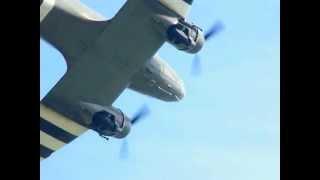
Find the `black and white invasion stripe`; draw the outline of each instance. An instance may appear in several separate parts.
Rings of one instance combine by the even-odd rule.
[[[46,158],[55,151],[72,141],[80,135],[87,130],[87,128],[57,113],[44,105],[40,104],[40,160]]]

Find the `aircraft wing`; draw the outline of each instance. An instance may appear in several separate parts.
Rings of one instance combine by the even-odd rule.
[[[179,16],[185,18],[188,14],[190,9],[193,2],[193,0],[158,0],[161,4],[170,10],[175,13]]]
[[[42,101],[45,105],[66,116],[71,119],[75,120],[79,119],[78,112],[80,102],[88,102],[105,106],[110,106],[121,93],[129,84],[131,77],[142,68],[145,64],[157,51],[161,47],[165,41],[164,37],[154,28],[155,25],[152,19],[154,12],[152,9],[147,7],[143,0],[128,0],[125,4],[119,11],[113,19],[109,20],[106,24],[105,28],[96,39],[96,41],[74,60],[76,64],[68,69],[64,76],[48,94]]]
[[[99,35],[94,43],[74,59],[71,60],[75,62],[74,66],[68,68],[67,72],[48,94],[44,98],[41,102],[40,126],[42,126],[40,130],[40,156],[45,157],[83,133],[87,129],[85,123],[81,121],[81,111],[80,102],[87,102],[97,104],[104,106],[110,106],[122,92],[129,85],[131,77],[143,67],[146,63],[158,50],[163,44],[165,40],[154,27],[155,25],[152,18],[155,13],[152,9],[147,7],[143,0],[129,0],[125,4],[119,11],[116,16],[107,22],[105,28]],[[71,58],[76,57],[66,57],[66,59]],[[55,114],[53,118],[52,114]]]
[[[87,128],[81,125],[76,122],[71,120],[56,112],[42,104],[40,104],[40,161],[48,157],[52,153],[70,142],[79,136],[87,130]]]

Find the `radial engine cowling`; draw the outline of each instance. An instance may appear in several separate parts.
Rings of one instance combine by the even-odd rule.
[[[194,54],[200,51],[203,46],[205,39],[204,41],[204,36],[202,31],[200,28],[181,19],[182,20],[179,20],[177,24],[170,25],[166,31],[167,41],[178,49],[186,52]]]
[[[131,128],[131,122],[128,117],[124,115],[124,114],[120,109],[112,107],[104,107],[99,105],[88,103],[82,103],[82,110],[83,118],[85,118],[89,128],[97,132],[100,136],[109,137],[122,138],[126,137],[129,133]]]

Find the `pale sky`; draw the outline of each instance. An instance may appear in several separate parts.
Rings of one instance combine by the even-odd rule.
[[[144,104],[148,104],[152,113],[134,128],[128,138],[130,150],[129,158],[125,160],[118,157],[122,140],[112,139],[108,142],[101,138],[93,131],[89,131],[68,145],[54,153],[40,164],[41,180],[106,180],[110,179],[117,180],[150,180],[184,179],[193,180],[280,180],[280,5],[279,0],[244,0],[240,1],[222,0],[195,0],[188,19],[201,27],[205,30],[209,28],[215,20],[221,20],[225,25],[225,30],[205,45],[200,54],[202,59],[203,72],[201,76],[195,77],[190,76],[190,67],[193,55],[180,52],[167,43],[160,49],[159,53],[176,71],[184,81],[187,96],[181,101],[176,103],[169,103],[150,98],[128,90],[124,91],[114,104],[130,117]],[[41,100],[63,75],[66,70],[65,62],[61,54],[41,40]],[[105,1],[97,0],[80,0],[87,5],[110,19],[123,4],[124,0]]]

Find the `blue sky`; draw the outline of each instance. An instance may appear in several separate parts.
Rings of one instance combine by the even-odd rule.
[[[130,150],[130,157],[125,160],[119,158],[119,151],[122,140],[112,139],[108,142],[101,138],[94,131],[89,131],[45,160],[40,163],[41,180],[66,180],[75,179],[80,180],[97,179],[101,180],[114,179],[120,180],[131,179],[140,179],[165,180],[169,179],[238,180],[275,180],[280,179],[280,22],[280,6],[279,0],[244,0],[240,1],[222,0],[195,0],[188,19],[197,24],[204,29],[208,29],[215,20],[222,20],[226,28],[217,36],[207,43],[200,53],[202,60],[203,71],[201,77],[192,77],[189,72],[193,56],[178,51],[167,43],[160,49],[159,54],[174,68],[184,81],[187,93],[184,99],[177,103],[167,103],[127,90],[115,101],[114,106],[121,108],[130,118],[140,106],[146,103],[151,109],[151,114],[134,128],[128,138]],[[65,63],[61,54],[41,40],[41,89],[40,100],[63,75],[66,70]],[[87,5],[109,18],[113,16],[125,1],[80,0]]]

